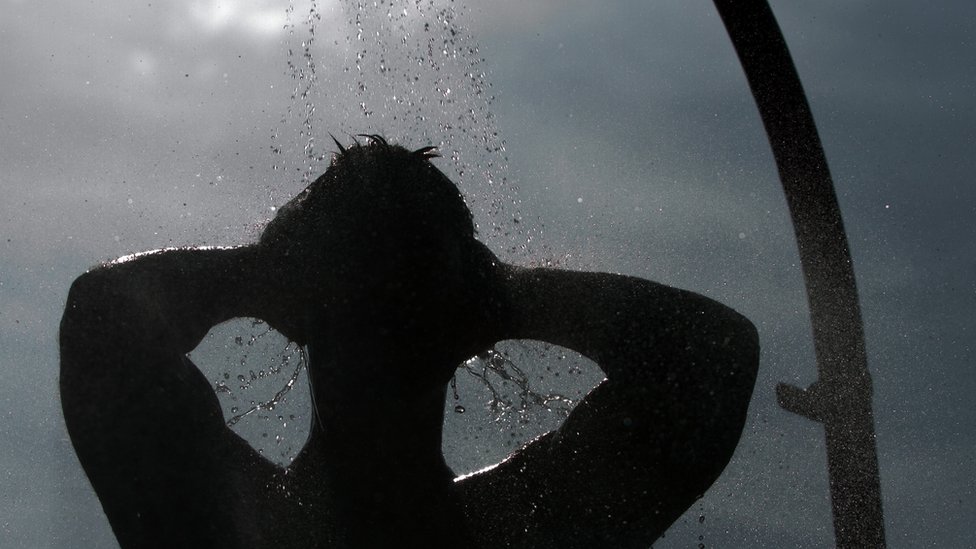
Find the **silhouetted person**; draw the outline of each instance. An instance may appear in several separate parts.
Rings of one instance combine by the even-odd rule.
[[[700,295],[628,276],[518,267],[501,263],[475,236],[471,215],[454,184],[430,163],[431,148],[411,152],[372,136],[368,144],[343,150],[320,178],[279,211],[255,245],[226,249],[170,249],[125,258],[83,274],[72,285],[61,327],[61,396],[68,429],[81,462],[123,547],[388,548],[411,547],[646,548],[712,484],[729,460],[741,434],[757,369],[758,343],[754,327],[736,312]],[[505,339],[541,340],[573,349],[594,360],[608,378],[582,401],[559,429],[535,440],[494,468],[457,480],[440,453],[446,387],[459,364]],[[270,463],[227,427],[212,386],[186,356],[216,323],[244,316],[260,318],[308,349],[310,387],[316,409],[308,442],[287,470]]]

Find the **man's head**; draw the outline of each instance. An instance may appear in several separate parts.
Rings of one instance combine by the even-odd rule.
[[[428,147],[413,151],[388,143],[379,136],[368,136],[368,143],[340,149],[325,173],[281,209],[262,235],[260,244],[276,251],[280,261],[300,279],[306,288],[322,282],[327,292],[340,292],[344,295],[405,298],[404,293],[450,283],[453,276],[462,277],[475,243],[472,216],[456,186],[428,160],[437,155]]]
[[[305,253],[313,253],[309,246],[333,235],[347,237],[349,248],[360,248],[365,244],[381,245],[414,242],[418,244],[429,238],[447,234],[462,238],[472,238],[474,233],[472,216],[456,186],[428,160],[437,155],[430,146],[412,152],[400,146],[389,144],[380,136],[368,136],[368,144],[339,149],[327,171],[282,208],[266,229],[261,239],[262,243],[277,245],[300,245]]]

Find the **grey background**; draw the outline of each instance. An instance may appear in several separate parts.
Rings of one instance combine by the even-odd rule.
[[[656,547],[820,547],[832,545],[822,429],[776,407],[772,388],[779,380],[805,385],[816,379],[806,307],[791,226],[761,125],[728,39],[710,2],[490,1],[464,8],[452,2],[402,2],[359,9],[321,1],[309,26],[309,4],[262,1],[47,3],[3,0],[0,27],[0,382],[0,547],[113,547],[115,542],[67,440],[57,398],[57,324],[70,280],[92,265],[128,253],[164,246],[243,243],[253,239],[278,205],[303,187],[302,174],[321,171],[331,132],[347,142],[349,133],[378,132],[409,146],[440,145],[446,156],[437,163],[462,186],[490,246],[511,261],[628,273],[703,292],[742,311],[758,325],[763,343],[762,369],[745,434],[731,466],[713,488]],[[976,9],[971,2],[823,2],[772,2],[807,90],[833,172],[851,244],[865,318],[889,545],[893,547],[970,547],[976,480],[972,373],[976,191],[972,183],[976,122],[973,60]],[[446,451],[459,473],[489,464],[525,438],[559,419],[544,410],[494,421],[476,384],[460,380],[462,414],[448,413]],[[285,342],[262,336],[268,347],[240,346],[233,339],[252,333],[241,323],[215,334],[198,353],[217,382],[223,373],[267,368]],[[240,431],[284,461],[302,440],[308,398],[296,388],[287,407],[239,423]],[[517,362],[545,384],[577,396],[599,377],[589,363],[564,366],[558,350],[514,347]],[[287,382],[290,366],[262,388],[233,386],[224,403],[266,399]]]

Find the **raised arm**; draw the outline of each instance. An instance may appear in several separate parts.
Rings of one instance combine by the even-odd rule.
[[[94,269],[82,275],[72,284],[61,325],[62,355],[70,362],[89,354],[93,347],[105,346],[115,350],[131,351],[130,347],[159,347],[167,352],[184,353],[191,351],[214,325],[237,316],[245,316],[256,308],[251,302],[256,296],[247,294],[252,286],[253,254],[250,248],[229,248],[225,249],[178,249],[154,251],[123,258]]]
[[[61,326],[61,399],[68,431],[78,456],[123,547],[234,546],[233,533],[219,530],[238,514],[233,504],[247,499],[232,474],[239,466],[253,476],[268,469],[244,443],[226,428],[212,385],[186,357],[213,325],[237,316],[257,316],[251,275],[253,256],[248,248],[158,251],[118,261],[83,274],[72,284]],[[227,496],[236,484],[236,497]]]
[[[514,339],[537,339],[570,348],[595,361],[609,379],[622,381],[645,380],[661,382],[693,377],[702,389],[711,384],[715,389],[732,390],[736,385],[751,391],[757,359],[758,340],[755,328],[747,319],[730,308],[698,294],[634,277],[604,273],[579,272],[541,268],[525,268],[505,266],[505,273],[511,306],[506,337]]]
[[[703,296],[637,278],[610,274],[498,266],[506,296],[501,333],[508,339],[535,339],[570,348],[594,360],[608,378],[582,400],[558,430],[538,439],[493,470],[460,481],[472,514],[491,516],[485,540],[512,547],[594,547],[647,548],[718,478],[733,454],[744,425],[758,363],[758,338],[751,323],[733,310]],[[511,504],[499,508],[498,500]]]

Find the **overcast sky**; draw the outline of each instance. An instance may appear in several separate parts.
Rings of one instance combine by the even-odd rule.
[[[254,238],[276,207],[302,188],[304,173],[317,174],[335,136],[378,132],[411,147],[439,144],[445,156],[436,163],[462,186],[479,224],[479,234],[503,257],[522,263],[552,262],[572,268],[624,272],[702,292],[741,311],[759,327],[763,348],[761,372],[743,441],[724,476],[657,546],[768,547],[824,547],[832,544],[822,428],[777,408],[772,387],[781,380],[804,386],[816,379],[808,317],[792,230],[765,136],[731,45],[710,1],[572,1],[394,2],[392,7],[349,8],[353,2],[319,1],[313,26],[306,23],[310,5],[258,0],[51,2],[0,0],[0,391],[0,547],[114,547],[114,539],[66,438],[57,397],[56,329],[70,280],[98,262],[140,250],[176,245],[244,243]],[[976,5],[962,0],[939,2],[772,2],[803,81],[827,152],[853,252],[875,389],[875,411],[888,540],[891,547],[959,547],[972,545],[972,509],[976,507],[973,347],[976,294],[976,70]],[[510,449],[511,422],[490,422],[483,391],[461,382],[462,414],[449,414],[445,451],[459,473],[488,464]],[[258,446],[265,432],[298,445],[307,416],[301,391],[295,391],[292,425],[241,423]],[[234,325],[207,342],[215,379],[239,360],[234,338],[245,329]],[[591,364],[581,363],[584,373],[539,381],[574,394],[596,378]],[[520,365],[544,376],[555,354],[536,350],[519,357]],[[268,385],[285,384],[290,366]]]

